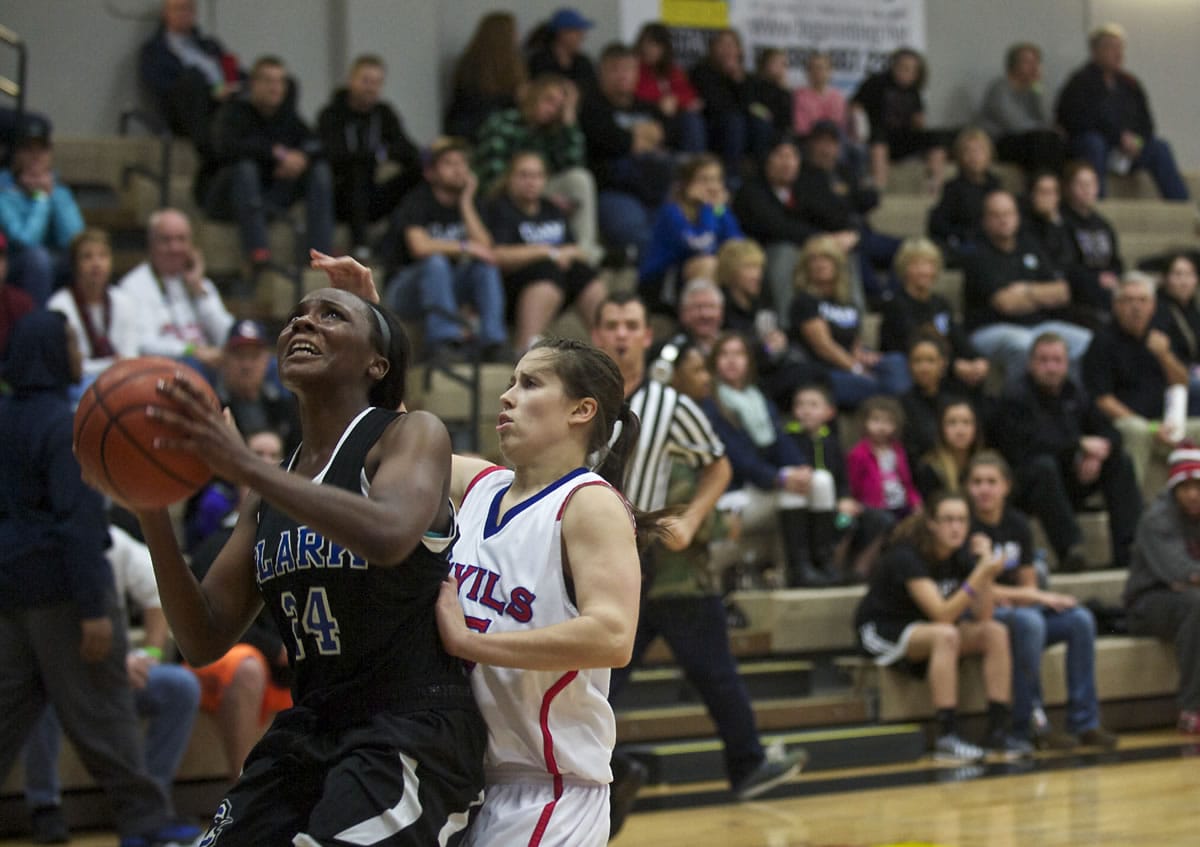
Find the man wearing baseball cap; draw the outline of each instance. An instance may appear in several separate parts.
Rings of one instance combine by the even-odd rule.
[[[588,32],[595,24],[574,8],[566,7],[557,10],[543,25],[544,41],[540,44],[532,45],[528,58],[529,78],[533,79],[544,73],[557,73],[572,81],[581,94],[594,87],[596,79],[592,61],[582,53],[582,46]]]
[[[240,432],[247,436],[265,430],[276,432],[283,441],[286,455],[298,445],[300,431],[294,399],[273,379],[268,376],[273,356],[272,341],[261,324],[251,320],[243,320],[233,324],[225,344],[215,389],[222,405],[229,408]]]
[[[1138,525],[1124,596],[1130,634],[1152,636],[1174,644],[1180,675],[1178,729],[1187,734],[1200,735],[1200,448],[1185,440],[1170,454],[1167,487],[1144,511]]]

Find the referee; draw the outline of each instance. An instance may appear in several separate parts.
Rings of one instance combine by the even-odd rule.
[[[685,551],[727,487],[733,474],[723,446],[704,413],[689,399],[657,380],[646,378],[646,356],[653,340],[644,303],[633,293],[611,294],[598,308],[592,336],[593,343],[616,360],[624,379],[626,399],[641,421],[640,438],[628,466],[623,492],[637,510],[655,511],[666,506],[673,462],[682,462],[698,469],[695,489],[680,514],[666,520],[672,534],[664,544],[670,551]],[[647,599],[644,591],[632,660],[626,668],[613,670],[609,696],[614,699],[656,634],[663,636],[688,680],[699,691],[724,743],[726,771],[737,798],[750,799],[797,773],[805,757],[802,752],[777,762],[767,760],[758,736],[753,710],[729,648],[723,599],[717,594],[664,595]],[[630,759],[614,756],[610,837],[617,833],[646,774],[644,767]]]

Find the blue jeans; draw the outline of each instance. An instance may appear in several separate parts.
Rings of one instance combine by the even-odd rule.
[[[654,210],[648,209],[637,197],[624,191],[608,190],[600,190],[597,199],[597,220],[602,239],[606,244],[623,247],[633,247],[639,256],[643,255],[649,241]]]
[[[912,385],[905,354],[893,352],[882,354],[880,362],[872,369],[858,375],[848,370],[830,369],[829,376],[835,400],[840,409],[854,409],[870,396],[882,394],[900,396]]]
[[[1155,137],[1146,138],[1140,154],[1133,162],[1133,169],[1144,169],[1150,173],[1163,199],[1185,201],[1189,199],[1189,192],[1180,174],[1170,146],[1165,140]],[[1089,163],[1098,175],[1101,198],[1106,195],[1107,158],[1113,147],[1099,132],[1085,132],[1071,140],[1072,152]]]
[[[195,675],[185,667],[175,664],[159,664],[150,669],[147,686],[134,691],[135,708],[139,717],[148,719],[144,746],[146,771],[162,788],[169,799],[174,776],[189,742],[200,699],[200,684]],[[61,804],[60,787],[57,769],[61,730],[53,705],[48,705],[29,736],[24,749],[25,789],[26,804],[31,808]]]
[[[1055,332],[1063,338],[1067,346],[1073,377],[1079,379],[1079,363],[1091,342],[1092,334],[1089,330],[1068,322],[1052,320],[1032,326],[1007,323],[996,323],[981,327],[971,334],[970,339],[975,348],[993,362],[999,361],[1003,365],[1006,381],[1012,383],[1020,380],[1026,370],[1029,350],[1034,340],[1044,332]]]
[[[1039,606],[1012,607],[998,606],[993,613],[995,618],[1009,628],[1013,666],[1013,693],[1012,716],[1014,732],[1024,737],[1030,736],[1032,709],[1042,703],[1040,672],[1042,653],[1047,646],[1066,641],[1067,701],[1066,731],[1077,734],[1099,726],[1099,712],[1095,686],[1094,663],[1096,628],[1094,617],[1087,608],[1079,606],[1058,612]]]
[[[284,211],[302,199],[306,209],[306,247],[329,253],[332,243],[334,224],[333,180],[328,163],[322,160],[313,161],[298,180],[272,180],[264,182],[259,164],[255,160],[244,159],[220,169],[209,187],[205,199],[205,211],[218,220],[236,220],[243,250],[247,255],[269,247],[267,226],[268,210]]]
[[[758,737],[755,717],[748,694],[730,650],[724,606],[719,596],[668,596],[645,600],[642,604],[631,662],[625,667],[612,670],[609,693],[610,699],[615,698],[655,637],[660,634],[668,644],[677,663],[703,700],[723,742],[726,771],[731,784],[736,785],[764,761],[765,755]]]
[[[44,308],[47,301],[60,282],[69,275],[66,258],[47,247],[38,245],[23,245],[10,241],[7,282],[25,291],[33,300],[37,307]]]
[[[460,304],[467,303],[475,308],[479,316],[479,342],[485,346],[506,343],[505,298],[501,276],[496,266],[475,260],[453,263],[443,255],[435,255],[401,269],[388,284],[384,302],[401,316],[410,319],[423,318],[425,325],[425,344],[432,345],[461,340],[464,331],[456,318]]]

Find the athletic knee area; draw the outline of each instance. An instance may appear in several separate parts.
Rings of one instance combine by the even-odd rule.
[[[931,624],[931,653],[945,652],[957,654],[961,651],[961,637],[958,628],[951,624]]]
[[[235,669],[229,685],[229,692],[254,692],[260,695],[265,688],[269,677],[269,672],[265,661],[261,655],[245,657]]]
[[[986,652],[1000,651],[1009,652],[1009,636],[1007,626],[995,620],[989,620],[981,624],[982,639]]]

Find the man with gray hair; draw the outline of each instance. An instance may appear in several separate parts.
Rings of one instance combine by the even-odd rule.
[[[222,347],[234,321],[211,280],[206,276],[203,257],[193,244],[191,223],[185,214],[176,209],[166,208],[153,212],[148,221],[148,259],[129,271],[118,283],[119,288],[136,303],[139,323],[139,354],[179,358],[190,358],[207,368],[215,368],[220,361]]]
[[[714,281],[701,277],[697,277],[687,282],[680,293],[678,315],[681,329],[706,356],[711,351],[724,325],[724,294]]]
[[[1151,325],[1156,308],[1155,279],[1144,273],[1132,271],[1124,275],[1114,295],[1112,309],[1114,321],[1096,332],[1082,362],[1083,383],[1096,404],[1120,433],[1144,493],[1149,497],[1161,490],[1165,480],[1167,455],[1171,448],[1185,436],[1194,440],[1200,437],[1200,418],[1186,419],[1188,372],[1186,366],[1173,354],[1167,334]]]

